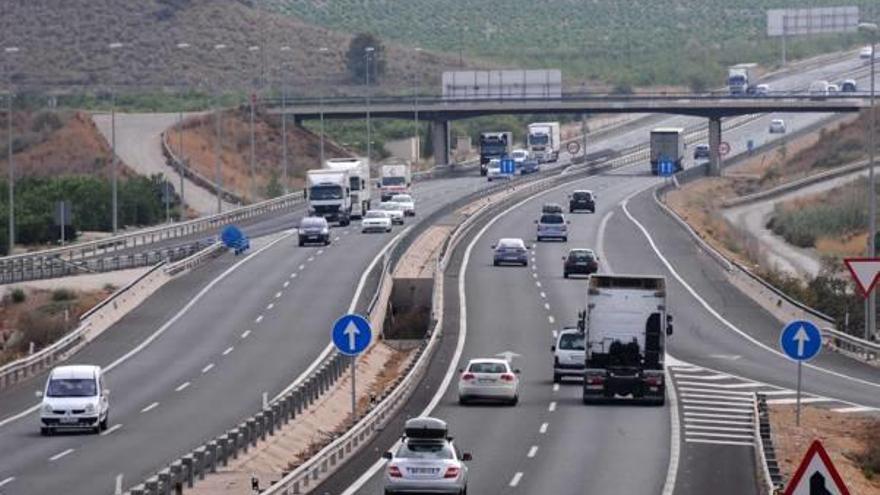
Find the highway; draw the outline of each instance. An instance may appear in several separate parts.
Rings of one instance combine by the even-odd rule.
[[[340,237],[328,248],[295,248],[293,236],[280,234],[245,261],[227,255],[187,277],[176,279],[77,356],[76,361],[110,366],[111,429],[106,436],[68,435],[43,438],[38,435],[36,412],[10,419],[34,404],[33,391],[43,386],[43,376],[0,394],[0,482],[8,480],[3,493],[111,493],[116,474],[123,474],[126,487],[135,484],[181,454],[224,431],[258,409],[263,391],[273,397],[303,371],[327,345],[329,324],[348,308],[362,273],[392,236],[361,235],[355,226],[333,230]],[[511,351],[521,355],[514,363],[523,370],[522,402],[516,408],[458,407],[450,388],[434,413],[446,419],[463,446],[474,453],[471,493],[571,493],[571,487],[594,487],[597,493],[659,493],[666,482],[670,455],[670,408],[582,407],[577,385],[554,388],[550,382],[550,330],[571,321],[582,303],[581,282],[561,279],[560,257],[571,246],[604,246],[606,269],[671,274],[618,203],[655,183],[658,179],[636,175],[645,165],[610,175],[591,178],[522,203],[491,225],[474,244],[470,261],[464,266],[467,312],[463,359]],[[677,280],[671,286],[677,330],[669,352],[681,360],[789,389],[794,376],[790,364],[726,327]],[[700,259],[686,234],[652,205],[644,192],[628,202],[629,212],[647,226],[663,254],[698,295],[753,339],[770,342],[779,324],[719,281],[708,259]],[[600,196],[597,214],[572,216],[573,235],[567,244],[537,244],[534,264],[528,269],[491,267],[489,244],[500,236],[533,237],[533,220],[544,201],[563,202],[565,193],[576,187],[593,188]],[[865,383],[807,368],[807,390],[816,395],[878,408],[876,389]],[[448,202],[487,185],[476,177],[431,180],[415,186],[419,219]],[[734,152],[744,149],[746,138],[766,135],[768,115],[725,135]],[[703,460],[731,466],[733,477],[741,475],[752,452],[730,444],[730,453]],[[848,360],[823,355],[815,364],[871,381],[870,371]],[[589,144],[598,148],[631,146],[647,139],[644,128]],[[714,488],[710,465],[685,479],[697,489]],[[264,232],[295,226],[296,213],[274,218]],[[791,84],[804,85],[831,69],[827,66],[793,78]],[[841,72],[861,64],[848,59],[829,66]],[[361,493],[379,493],[379,482],[374,476]],[[700,120],[674,116],[660,126]],[[163,332],[136,353],[128,354],[157,331]],[[731,362],[711,358],[712,353],[741,356]],[[865,389],[874,391],[875,402],[864,403]],[[805,125],[808,115],[801,115],[793,126]],[[699,454],[683,447],[682,458]]]
[[[499,406],[458,406],[455,386],[457,374],[430,414],[447,420],[462,450],[473,453],[469,491],[477,493],[664,493],[668,482],[676,494],[730,494],[757,493],[752,445],[753,425],[741,425],[741,410],[750,407],[750,401],[735,391],[772,390],[785,399],[793,397],[795,367],[774,351],[781,324],[754,302],[728,285],[716,262],[699,251],[687,233],[654,205],[650,190],[660,179],[645,176],[642,165],[579,181],[524,202],[493,220],[474,242],[463,268],[465,315],[458,329],[458,338],[465,334],[462,354],[451,358],[447,369],[455,371],[473,357],[486,357],[509,351],[521,355],[513,360],[522,373],[520,404],[514,408]],[[582,406],[577,382],[556,387],[552,383],[551,331],[573,323],[584,302],[583,281],[562,279],[561,257],[572,247],[590,247],[600,252],[602,272],[665,274],[670,283],[670,308],[676,319],[674,336],[669,340],[669,365],[677,385],[694,390],[676,397],[680,442],[676,453],[672,454],[670,407],[654,408],[628,405]],[[520,237],[534,243],[534,220],[545,202],[565,203],[567,193],[578,188],[592,189],[600,195],[596,215],[570,215],[572,233],[568,243],[535,243],[531,268],[491,267],[490,244],[501,237]],[[804,390],[818,402],[839,409],[880,408],[876,369],[826,352],[810,371]],[[347,469],[317,489],[319,493],[373,494],[382,492],[381,461],[367,469],[361,460],[356,469]],[[766,139],[770,114],[725,134],[733,150],[745,150],[747,139]],[[659,257],[635,222],[639,221],[684,283],[680,283]],[[804,116],[790,125],[790,132],[822,116]],[[375,442],[377,451],[389,448],[393,433]],[[416,404],[405,406],[408,415],[422,412]],[[673,454],[680,469],[669,467]],[[794,84],[815,76],[799,76]]]

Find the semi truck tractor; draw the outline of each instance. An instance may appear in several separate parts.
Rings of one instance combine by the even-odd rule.
[[[480,166],[481,176],[486,176],[488,172],[488,164],[493,159],[500,159],[509,154],[513,145],[513,137],[511,132],[486,132],[481,134],[479,139],[480,151]]]
[[[680,128],[656,128],[651,131],[650,136],[650,166],[652,175],[659,175],[662,173],[675,173],[683,170],[685,151],[684,129]],[[661,162],[672,162],[672,170],[668,172],[661,170]]]
[[[661,276],[631,275],[594,275],[589,278],[585,309],[578,314],[578,328],[584,332],[586,345],[583,390],[583,403],[588,404],[620,398],[626,398],[661,405],[665,402],[665,373],[664,364],[666,337],[672,334],[672,318],[667,309],[666,279]]]
[[[727,83],[730,95],[743,95],[754,94],[757,86],[757,69],[758,65],[754,63],[743,63],[728,67],[728,74]]]
[[[323,168],[327,170],[342,171],[347,171],[349,175],[351,200],[351,218],[362,218],[366,211],[370,209],[371,202],[372,184],[370,177],[370,172],[369,161],[365,158],[334,158],[325,161]]]
[[[382,201],[387,201],[397,194],[408,194],[411,183],[411,166],[407,163],[397,163],[393,164],[385,164],[380,166],[380,179],[379,184]]]
[[[527,138],[527,147],[531,157],[540,163],[557,162],[561,144],[561,135],[559,122],[541,122],[529,124]]]
[[[341,226],[349,225],[351,216],[352,202],[350,187],[351,185],[349,172],[345,170],[314,169],[306,172],[307,185],[305,193],[308,205],[308,212],[310,216],[322,216],[329,222],[337,222]]]

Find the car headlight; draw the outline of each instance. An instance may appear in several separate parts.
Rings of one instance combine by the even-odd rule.
[[[42,407],[42,411],[45,413],[50,414],[53,412],[53,407],[49,404],[44,404]]]
[[[329,229],[327,228],[322,228],[321,233],[322,234],[327,234],[329,233]]]
[[[85,412],[87,413],[91,413],[95,412],[95,405],[90,403],[85,406]]]

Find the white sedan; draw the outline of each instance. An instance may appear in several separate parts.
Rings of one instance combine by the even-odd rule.
[[[786,133],[786,128],[785,121],[781,119],[772,119],[769,125],[769,133],[773,134],[776,133]]]
[[[518,401],[519,370],[511,369],[510,363],[504,359],[482,358],[471,360],[466,368],[461,370],[458,388],[459,398],[459,403],[463,405],[473,400],[499,400],[515,406]]]
[[[390,215],[387,211],[369,210],[364,216],[361,222],[361,229],[362,233],[375,232],[391,232],[392,228],[392,224]]]
[[[415,216],[415,205],[414,200],[412,196],[408,194],[399,194],[392,196],[391,201],[392,202],[400,204],[403,207],[405,216]]]
[[[379,204],[377,209],[388,213],[391,219],[392,224],[404,225],[404,208],[398,203],[390,201],[386,201]]]

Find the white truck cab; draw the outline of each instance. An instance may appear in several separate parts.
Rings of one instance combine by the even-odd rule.
[[[344,171],[348,173],[351,199],[351,218],[362,218],[365,213],[370,209],[372,197],[372,183],[370,179],[370,171],[369,160],[366,158],[333,158],[325,161],[323,167],[325,170]]]
[[[43,391],[38,391],[36,395],[42,398],[40,408],[41,434],[48,435],[59,429],[89,429],[97,433],[107,429],[109,413],[109,391],[107,390],[102,370],[98,365],[69,365],[54,368],[50,373]]]

